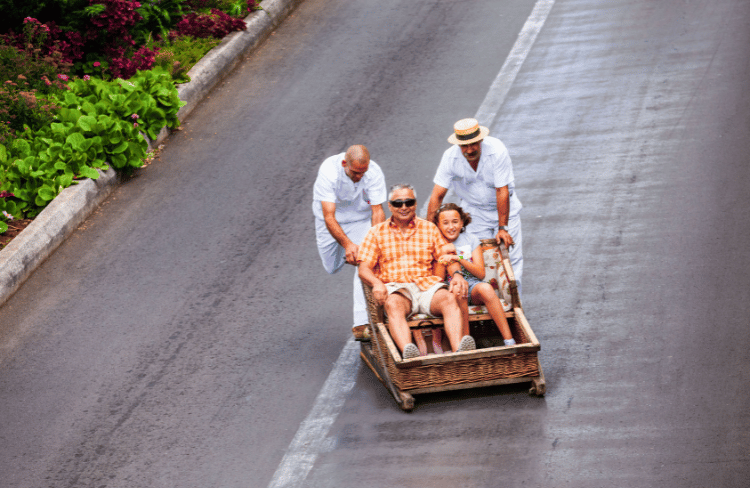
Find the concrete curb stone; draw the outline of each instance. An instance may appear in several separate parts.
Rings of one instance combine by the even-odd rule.
[[[64,190],[35,218],[33,222],[0,251],[0,306],[6,302],[42,262],[104,201],[120,182],[119,175],[111,168],[95,180],[86,179]],[[192,81],[178,86],[179,97],[186,103],[177,114],[180,121],[184,121],[192,111],[223,78],[227,76],[243,57],[261,44],[271,33],[303,0],[263,0],[261,4],[262,10],[253,12],[244,19],[248,30],[235,32],[226,37],[188,72]],[[164,127],[155,141],[148,141],[150,150],[154,150],[169,134],[169,130]]]

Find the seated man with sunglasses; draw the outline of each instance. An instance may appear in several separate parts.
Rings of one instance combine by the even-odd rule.
[[[407,323],[407,317],[416,313],[426,313],[443,317],[445,332],[454,351],[466,351],[475,349],[475,341],[464,328],[457,297],[466,295],[468,287],[461,273],[461,267],[454,262],[449,267],[448,271],[455,274],[449,286],[433,273],[433,262],[438,259],[440,249],[447,243],[434,223],[416,217],[416,194],[412,185],[400,184],[392,186],[388,196],[388,205],[392,215],[389,219],[371,228],[361,244],[358,257],[360,278],[372,287],[374,299],[383,305],[388,319],[388,329],[395,343],[402,352],[404,360],[419,356],[419,350],[411,340],[411,332]]]

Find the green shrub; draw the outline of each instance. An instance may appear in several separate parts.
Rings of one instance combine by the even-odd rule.
[[[23,131],[25,124],[34,130],[50,123],[52,105],[46,101],[47,96],[66,88],[63,82],[67,77],[68,66],[60,61],[59,52],[49,56],[42,56],[37,48],[32,47],[22,50],[0,43],[0,127],[0,143],[6,143],[16,132]]]
[[[175,83],[184,83],[190,81],[186,73],[207,53],[214,47],[220,43],[222,39],[208,38],[196,38],[188,36],[179,36],[170,41],[168,40],[163,42],[155,58],[155,66],[159,66],[170,73]]]
[[[0,11],[3,15],[0,18],[0,33],[5,33],[12,29],[19,30],[24,18],[31,17],[39,19],[43,22],[47,22],[51,21],[63,26],[68,25],[72,16],[89,4],[89,0],[0,0]]]
[[[35,130],[26,130],[8,145],[0,144],[0,194],[13,196],[0,198],[0,209],[16,218],[34,217],[61,191],[79,178],[99,178],[96,169],[106,169],[110,164],[118,170],[128,171],[141,166],[146,155],[147,144],[140,131],[155,139],[163,126],[178,127],[177,111],[185,103],[181,101],[168,73],[160,69],[138,72],[131,80],[106,81],[97,79],[75,80],[69,83],[70,90],[49,96],[57,107],[54,120],[48,125]]]

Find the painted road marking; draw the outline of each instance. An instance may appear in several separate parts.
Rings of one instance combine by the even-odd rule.
[[[538,0],[535,5],[530,15],[519,34],[515,43],[477,112],[475,117],[482,125],[491,126],[495,119],[516,77],[548,16],[556,0]]]
[[[320,452],[325,450],[327,434],[340,412],[349,393],[355,385],[359,363],[359,343],[350,338],[346,344],[316,399],[310,413],[300,426],[286,453],[269,484],[269,488],[294,487],[300,486],[312,468]]]
[[[351,338],[346,344],[315,401],[310,413],[300,426],[270,483],[269,488],[289,488],[301,486],[314,464],[320,452],[326,450],[328,432],[338,416],[349,393],[354,387],[358,366],[359,344]],[[506,96],[548,16],[556,0],[538,0],[503,65],[475,116],[481,124],[491,126]]]

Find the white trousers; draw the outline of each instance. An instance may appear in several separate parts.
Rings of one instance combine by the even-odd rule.
[[[520,215],[509,219],[508,230],[515,244],[509,250],[509,255],[510,261],[516,280],[519,297],[521,297],[522,287],[523,262],[522,239],[522,229]],[[482,239],[493,239],[498,231],[497,221],[492,226],[478,218],[476,224],[472,213],[472,221],[467,227],[467,231]]]
[[[328,230],[323,220],[315,218],[317,247],[325,270],[330,274],[336,273],[343,268],[346,263],[345,250],[333,237]],[[369,323],[364,294],[361,282],[358,275],[358,270],[354,266],[353,293],[353,327]],[[368,215],[366,220],[339,224],[349,239],[356,244],[360,245],[371,226],[371,219]]]

